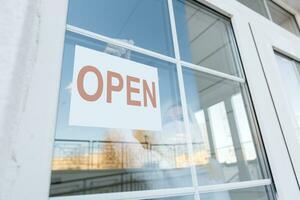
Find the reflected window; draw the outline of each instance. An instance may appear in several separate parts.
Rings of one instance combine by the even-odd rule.
[[[236,51],[233,38],[231,36],[232,33],[231,26],[228,19],[215,13],[207,8],[192,1],[174,0],[175,18],[181,56],[181,59],[192,63],[198,65],[219,71],[233,75],[239,75],[238,68],[239,70],[239,63],[236,59]]]
[[[265,5],[265,0],[236,0],[238,1],[254,11],[269,19],[269,17],[266,6]]]
[[[299,106],[300,98],[300,75],[299,71],[300,67],[300,63],[285,56],[281,54],[277,53],[276,52],[276,57],[279,67],[281,74],[282,80],[285,85],[285,87],[284,87],[293,111],[295,115],[295,118],[297,122],[300,131],[300,104]],[[297,137],[300,144],[300,132],[298,132]]]
[[[255,160],[256,158],[255,148],[254,145],[250,127],[249,123],[247,123],[248,119],[243,100],[241,93],[239,93],[231,97],[231,101],[235,120],[236,120],[237,126],[238,131],[242,147],[243,147],[244,151],[243,153],[247,160]]]
[[[230,132],[227,115],[224,102],[223,101],[221,102],[216,104],[208,108],[208,110],[210,122],[215,148],[217,150],[216,155],[218,162],[223,163],[227,163],[227,164],[236,162],[236,157],[234,153],[234,149],[231,147],[233,146],[231,133]]]
[[[289,31],[299,36],[300,36],[300,32],[298,24],[294,15],[273,1],[271,0],[236,0],[238,1],[251,9],[269,19],[280,26]]]
[[[88,3],[84,0],[70,0],[69,5],[67,21],[68,24],[74,26],[99,34],[134,45],[152,50],[170,56],[174,56],[173,48],[167,3],[167,1],[153,0],[155,1],[143,0],[128,0],[124,1],[114,0],[89,0]]]
[[[267,4],[269,8],[271,17],[273,22],[279,25],[289,31],[299,36],[300,36],[299,28],[294,15],[290,13],[286,10],[277,4],[270,0],[267,0]]]
[[[183,74],[190,120],[190,124],[193,141],[193,148],[195,156],[194,160],[196,164],[198,181],[200,185],[223,183],[261,179],[268,177],[264,170],[266,167],[260,147],[254,143],[253,137],[258,134],[249,115],[249,108],[245,102],[249,100],[244,84],[239,83],[210,75],[203,74],[192,69],[184,68]]]

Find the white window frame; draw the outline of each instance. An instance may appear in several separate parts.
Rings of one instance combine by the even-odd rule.
[[[18,150],[23,166],[20,176],[21,180],[15,190],[19,195],[20,199],[30,199],[45,200],[49,198],[52,154],[53,149],[61,67],[65,30],[74,28],[66,25],[67,7],[67,0],[41,0],[41,10],[40,41],[37,56],[37,67],[32,81],[32,85],[24,111],[26,118],[21,125],[24,130],[24,134],[28,134],[28,148]],[[273,64],[274,57],[264,56],[259,57],[252,36],[263,44],[265,40],[264,34],[257,33],[261,29],[273,30],[273,35],[286,38],[278,46],[278,50],[283,50],[287,55],[291,55],[295,58],[300,58],[300,39],[287,31],[279,27],[263,17],[247,9],[234,0],[197,0],[231,18],[244,67],[245,73],[264,142],[278,194],[280,200],[300,199],[300,193],[294,178],[294,173],[283,138],[276,111],[273,105],[273,98],[269,91],[270,81],[265,79],[265,64]],[[265,185],[269,185],[271,180],[262,180],[197,187],[194,168],[192,170],[194,187],[162,190],[143,191],[107,194],[100,194],[71,197],[71,199],[99,199],[100,195],[106,199],[117,199],[125,195],[130,199],[139,199],[166,196],[196,194],[195,198],[199,200],[199,192],[205,192],[220,191]],[[179,77],[182,105],[186,106],[182,73],[182,65],[207,73],[244,83],[244,79],[212,70],[199,66],[181,61],[178,52],[178,42],[174,40],[175,58],[171,58],[154,52],[130,45],[99,35],[93,35],[110,42],[144,54],[159,58],[176,64]],[[171,19],[172,35],[176,35],[175,23]],[[186,130],[189,130],[187,112],[184,112]],[[38,155],[33,159],[29,159],[37,152],[44,152]],[[287,120],[291,118],[287,113],[282,117]],[[283,44],[285,42],[290,44],[298,50]],[[50,199],[67,199],[67,197],[58,197]],[[170,12],[170,17],[174,20],[174,13]],[[43,117],[37,124],[35,119]],[[189,153],[192,153],[191,145],[189,145]],[[191,136],[187,138],[191,144]],[[249,23],[252,29],[254,35],[249,28]],[[172,0],[167,1],[172,5]],[[28,184],[29,178],[32,183]],[[34,139],[29,138],[33,135]]]
[[[271,93],[273,98],[274,105],[276,109],[282,130],[284,139],[286,143],[287,147],[293,166],[297,179],[299,190],[300,188],[300,155],[299,157],[300,148],[299,143],[296,137],[299,130],[296,119],[295,113],[293,112],[293,108],[286,92],[285,87],[284,81],[281,75],[280,68],[276,59],[275,51],[284,55],[290,58],[299,62],[300,60],[300,42],[299,38],[295,37],[288,37],[288,35],[280,29],[271,33],[270,32],[264,33],[259,29],[260,25],[253,23],[253,33],[264,71],[269,87]],[[290,38],[287,40],[282,40],[283,36],[284,38]]]

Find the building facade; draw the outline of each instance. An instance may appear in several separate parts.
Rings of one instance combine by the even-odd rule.
[[[289,200],[300,199],[300,19],[300,1],[258,0],[110,0],[101,1],[63,0],[42,0],[4,2],[1,9],[0,52],[1,74],[0,111],[0,200],[47,199],[55,200],[134,199],[269,200]]]

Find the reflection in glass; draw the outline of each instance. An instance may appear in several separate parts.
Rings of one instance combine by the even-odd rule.
[[[190,69],[184,68],[184,81],[186,92],[190,121],[192,129],[192,134],[194,149],[194,157],[197,168],[198,181],[200,185],[223,183],[252,180],[266,178],[266,176],[260,167],[265,167],[260,161],[256,148],[253,138],[256,133],[255,129],[253,129],[249,120],[248,109],[244,103],[245,99],[244,89],[242,85],[235,82],[194,71]]]
[[[233,145],[229,126],[228,121],[226,110],[224,102],[220,102],[208,108],[208,110],[210,122],[213,139],[215,143],[215,148],[219,150],[216,153],[217,160],[222,163],[226,162],[231,163],[236,162],[236,157],[234,153],[232,148],[227,148]]]
[[[298,72],[299,77],[300,75],[300,62],[296,62],[295,61]]]
[[[232,36],[232,32],[230,22],[226,19],[203,6],[192,1],[174,0],[174,8],[176,23],[178,37],[181,56],[183,60],[229,74],[235,75],[239,75],[238,69],[239,61],[234,57],[236,56],[234,40]]]
[[[188,157],[178,86],[176,66],[172,64],[135,53],[125,49],[104,43],[72,33],[67,32],[65,43],[62,72],[55,141],[50,196],[59,196],[100,193],[143,190],[182,187],[192,186]],[[72,126],[68,126],[71,87],[75,45],[79,45],[152,66],[158,69],[162,123],[163,129],[159,132],[139,130],[130,130],[86,127]]]
[[[264,3],[264,0],[236,0],[238,1],[254,11],[262,15],[267,18],[269,18],[268,13],[267,15],[267,10]]]
[[[176,65],[131,51],[125,48],[106,43],[74,33],[66,30],[60,88],[50,191],[50,196],[63,196],[132,191],[185,187],[192,187],[191,167],[187,148],[185,128],[183,118],[183,109],[180,98]],[[187,96],[188,110],[194,154],[190,156],[195,164],[199,185],[205,185],[252,180],[267,178],[266,172],[267,168],[262,162],[262,151],[254,142],[257,134],[249,120],[248,98],[245,98],[244,88],[241,84],[212,76],[207,75],[184,68],[184,78],[185,92]],[[75,44],[125,59],[127,59],[154,67],[158,70],[160,103],[162,123],[162,131],[130,130],[73,126],[69,126],[69,112],[72,83]],[[125,1],[109,0],[97,1],[69,0],[68,24],[116,39],[129,44],[138,46],[174,57],[167,4],[167,0],[129,0]],[[240,64],[229,20],[201,5],[192,1],[174,0],[174,6],[181,57],[186,61],[225,73],[239,76]],[[183,200],[192,200],[193,196],[158,198],[156,199]],[[120,113],[103,113],[103,117],[110,115],[116,115]],[[229,191],[227,197],[232,197]]]
[[[267,18],[272,20],[275,23],[287,30],[297,35],[300,35],[299,28],[294,15],[290,13],[286,10],[271,0],[236,0],[238,1],[246,6],[251,9]],[[268,14],[267,10],[268,8],[269,12]],[[264,1],[265,2],[267,3],[265,5]]]
[[[296,139],[297,137],[300,145],[300,103],[299,105],[300,99],[300,75],[299,71],[300,67],[300,63],[285,56],[277,53],[276,57],[279,67],[281,74],[282,79],[285,87],[284,88],[288,97],[288,99],[292,107],[292,109],[295,115],[296,121],[298,125],[299,130],[296,136]]]
[[[293,15],[275,3],[270,0],[267,0],[267,4],[269,8],[272,19],[273,22],[279,25],[289,31],[297,35],[300,35],[299,29],[295,18],[294,15]]]
[[[200,196],[201,200],[272,200],[276,198],[272,195],[272,193],[270,187],[253,187],[255,188],[241,189],[228,191],[211,193],[204,194],[200,194]]]
[[[88,3],[84,0],[70,0],[67,21],[68,24],[116,39],[123,41],[127,41],[131,44],[158,52],[170,56],[174,56],[173,48],[167,3],[167,1],[161,0],[150,1],[148,0],[128,0],[124,1],[116,0],[89,0]]]
[[[245,156],[247,160],[252,160],[256,159],[256,155],[250,128],[248,121],[244,103],[243,98],[241,93],[239,93],[231,97],[231,101],[235,119],[236,119],[237,127],[239,133],[245,133],[240,135],[241,144],[244,150],[244,156]]]

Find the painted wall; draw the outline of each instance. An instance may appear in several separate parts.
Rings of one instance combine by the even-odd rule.
[[[31,137],[31,133],[25,133],[21,130],[19,125],[22,120],[23,107],[26,101],[26,94],[30,88],[31,81],[36,59],[37,50],[39,42],[38,36],[39,34],[39,24],[40,20],[39,11],[39,0],[13,0],[11,1],[1,1],[0,12],[0,88],[0,174],[0,200],[6,200],[13,199],[16,194],[12,192],[18,181],[18,177],[22,170],[22,163],[19,159],[19,149],[27,145],[23,143],[23,137]]]
[[[0,12],[0,131],[0,200],[17,200],[38,199],[36,200],[48,199],[49,185],[40,183],[41,181],[45,183],[50,181],[50,159],[52,152],[48,150],[51,149],[54,131],[53,127],[56,117],[56,108],[58,96],[57,92],[60,76],[60,69],[63,46],[66,18],[67,1],[61,0],[12,0],[8,1],[1,1]],[[55,16],[60,16],[59,21]]]

